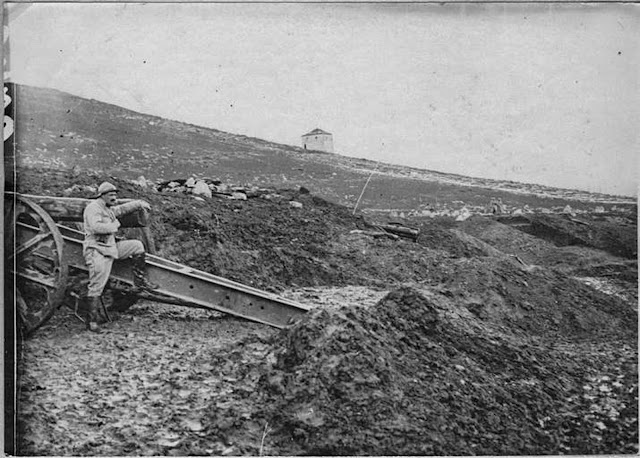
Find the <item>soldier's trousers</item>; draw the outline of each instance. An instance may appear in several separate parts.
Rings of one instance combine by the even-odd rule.
[[[86,249],[85,256],[85,261],[89,270],[89,280],[87,297],[100,297],[108,281],[113,263],[115,259],[123,259],[140,254],[145,252],[144,246],[142,242],[138,240],[124,240],[116,243],[117,251],[117,258],[103,255],[98,249],[90,247]]]

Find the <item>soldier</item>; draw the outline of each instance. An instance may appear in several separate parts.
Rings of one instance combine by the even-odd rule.
[[[101,297],[109,278],[114,260],[119,259],[132,258],[134,285],[139,290],[157,290],[158,286],[148,281],[145,274],[145,251],[143,243],[138,240],[126,240],[116,241],[115,235],[121,224],[116,217],[142,209],[147,211],[151,208],[149,203],[141,200],[136,200],[116,206],[117,187],[108,182],[104,182],[99,186],[96,200],[87,205],[83,215],[84,221],[85,239],[83,245],[83,254],[89,270],[89,280],[87,297],[88,311],[87,328],[92,331],[99,332],[98,320]]]

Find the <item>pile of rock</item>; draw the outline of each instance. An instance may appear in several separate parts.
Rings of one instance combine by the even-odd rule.
[[[132,183],[141,187],[145,189],[155,189],[155,183],[150,180],[146,179],[144,176],[140,176],[135,180],[131,180],[131,184]]]
[[[234,186],[223,183],[219,180],[204,178],[197,178],[191,177],[187,179],[178,179],[167,181],[154,185],[154,189],[159,192],[166,193],[171,193],[190,194],[198,198],[205,198],[217,197],[238,200],[247,200],[248,198],[259,197],[271,198],[278,195],[271,189],[267,189],[255,187]]]
[[[171,192],[185,194],[192,194],[197,196],[212,197],[214,193],[223,192],[219,190],[218,186],[221,186],[221,182],[217,180],[197,179],[191,177],[187,179],[178,179],[162,183],[161,183],[155,188],[160,192]]]
[[[97,193],[97,189],[95,186],[81,185],[75,184],[70,187],[65,189],[62,193],[64,197],[74,197],[78,196],[91,197],[95,196]]]
[[[483,214],[482,209],[465,206],[459,209],[447,208],[438,208],[436,209],[432,207],[418,210],[414,210],[407,212],[407,216],[412,217],[418,216],[419,217],[427,217],[431,218],[442,217],[449,217],[453,218],[457,221],[464,221],[475,214]],[[391,215],[392,216],[404,217],[404,213],[395,213],[392,210]]]

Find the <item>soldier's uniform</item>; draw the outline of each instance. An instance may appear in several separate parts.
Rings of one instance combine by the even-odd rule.
[[[143,208],[140,201],[134,201],[108,208],[103,200],[96,200],[87,205],[84,211],[84,217],[85,239],[83,245],[83,253],[86,263],[89,268],[89,274],[88,297],[100,297],[108,280],[114,259],[123,259],[145,253],[144,244],[138,240],[128,240],[116,241],[115,235],[120,226],[117,217]]]
[[[99,305],[101,296],[109,278],[114,260],[132,258],[133,262],[132,266],[134,285],[139,288],[148,289],[154,289],[158,286],[146,280],[145,275],[145,251],[143,243],[138,240],[128,240],[116,241],[115,235],[121,225],[117,217],[142,209],[148,209],[148,204],[140,200],[133,201],[118,205],[108,206],[106,201],[102,198],[105,194],[117,192],[117,188],[110,183],[105,182],[100,185],[96,200],[87,205],[83,214],[85,237],[83,244],[83,253],[89,272],[89,280],[87,297],[89,313],[87,322],[89,329],[95,331],[99,330],[97,323],[99,315]],[[115,197],[105,197],[115,204]]]

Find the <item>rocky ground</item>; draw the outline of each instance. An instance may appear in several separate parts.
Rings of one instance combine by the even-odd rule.
[[[64,307],[29,339],[19,341],[18,390],[18,452],[22,455],[406,455],[615,454],[638,453],[637,286],[637,214],[528,215],[525,221],[474,216],[460,223],[443,217],[401,222],[420,230],[417,240],[379,237],[374,222],[346,208],[327,202],[302,189],[269,189],[245,200],[205,198],[149,191],[115,178],[124,198],[146,198],[154,207],[152,227],[159,255],[236,281],[276,293],[313,307],[307,316],[289,329],[279,330],[205,311],[141,301],[96,334],[87,333],[68,307]],[[17,187],[24,193],[55,195],[70,194],[88,198],[86,188],[109,177],[39,169],[21,174]]]

